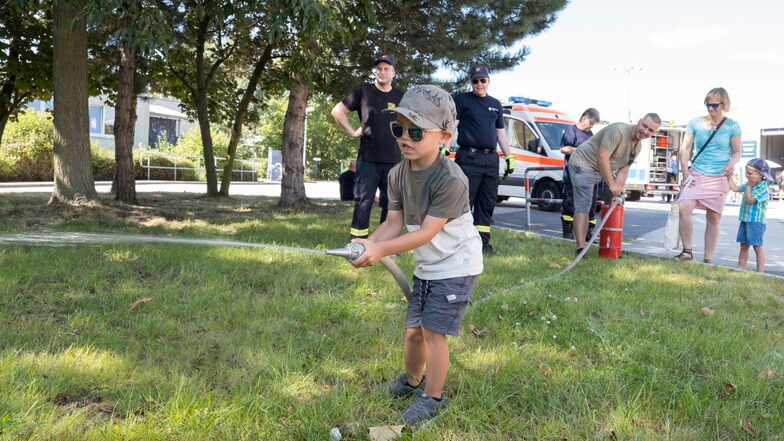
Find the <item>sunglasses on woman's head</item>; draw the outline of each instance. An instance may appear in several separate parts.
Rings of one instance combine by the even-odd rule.
[[[721,103],[706,103],[706,107],[710,109],[718,109],[721,105]]]

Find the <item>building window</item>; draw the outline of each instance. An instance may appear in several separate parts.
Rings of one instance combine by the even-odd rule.
[[[103,124],[103,111],[102,107],[96,106],[89,106],[89,129],[91,134],[102,134]]]
[[[89,106],[89,129],[91,135],[112,135],[114,126],[115,109],[107,106]]]
[[[150,146],[157,148],[157,144],[159,140],[159,137],[162,137],[168,142],[174,145],[177,143],[177,120],[165,118],[153,117],[149,117],[149,137],[148,141]]]
[[[107,135],[114,135],[114,130],[115,109],[112,107],[104,107],[103,124],[103,133]]]

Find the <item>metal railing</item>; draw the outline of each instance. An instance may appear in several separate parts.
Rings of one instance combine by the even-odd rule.
[[[526,227],[529,228],[531,223],[530,218],[530,207],[531,203],[562,203],[563,199],[533,198],[530,197],[531,186],[528,176],[529,172],[534,171],[559,170],[563,170],[563,167],[553,166],[540,166],[536,167],[530,167],[525,169],[524,176],[525,197],[526,203]]]
[[[173,170],[173,180],[177,180],[178,171],[195,171],[197,175],[201,176],[205,169],[202,156],[194,155],[179,155],[145,151],[140,154],[139,158],[140,166],[147,171],[147,180],[151,180],[151,173],[153,169],[169,170]],[[235,159],[233,162],[234,166],[232,170],[232,174],[237,173],[240,177],[240,181],[245,181],[246,175],[250,175],[248,180],[253,181],[257,180],[257,161],[252,161]],[[221,164],[226,162],[228,158],[222,157],[214,157],[214,166],[216,171],[223,170]],[[173,165],[163,165],[153,164],[152,159],[153,157],[165,158],[171,161]],[[196,166],[192,166],[195,161]]]

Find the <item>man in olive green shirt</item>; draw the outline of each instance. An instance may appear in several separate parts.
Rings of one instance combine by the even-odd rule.
[[[604,180],[613,196],[622,196],[625,192],[625,184],[630,166],[640,152],[642,140],[648,138],[657,131],[661,123],[660,117],[654,113],[647,113],[636,125],[625,123],[613,123],[604,128],[583,143],[572,153],[568,167],[573,188],[574,210],[574,232],[576,243],[576,254],[580,254],[585,246],[586,236],[594,186]]]

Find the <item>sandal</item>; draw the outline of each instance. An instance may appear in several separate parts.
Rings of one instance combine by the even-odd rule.
[[[680,261],[689,261],[693,260],[693,254],[691,249],[683,249],[680,254],[673,257],[673,260]]]

